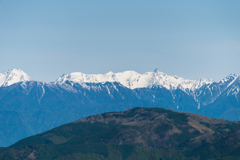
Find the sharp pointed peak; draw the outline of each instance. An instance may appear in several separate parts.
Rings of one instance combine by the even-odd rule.
[[[155,72],[159,72],[158,68],[157,68],[153,71]]]
[[[105,74],[113,74],[115,72],[110,71]]]

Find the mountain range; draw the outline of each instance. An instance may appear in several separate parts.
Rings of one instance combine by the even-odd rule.
[[[65,74],[53,82],[44,82],[34,81],[25,73],[19,69],[15,69],[0,73],[0,134],[2,138],[0,140],[0,146],[7,146],[14,143],[22,138],[42,132],[65,123],[68,123],[87,116],[106,112],[121,111],[136,107],[160,107],[177,111],[195,113],[216,118],[223,118],[227,120],[240,120],[240,108],[240,76],[231,74],[222,80],[217,82],[210,79],[189,80],[176,76],[170,76],[157,70],[140,74],[134,71],[128,71],[117,73],[109,72],[105,74],[84,74],[80,72],[76,72],[69,74]]]

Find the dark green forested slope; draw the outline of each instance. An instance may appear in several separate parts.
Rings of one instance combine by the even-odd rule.
[[[63,160],[72,159],[80,159],[84,160],[91,159],[107,160],[114,159],[119,160],[124,159],[128,160],[139,159],[163,160],[168,159],[218,159],[226,160],[233,159],[240,159],[240,122],[231,122],[221,119],[219,120],[188,113],[180,113],[159,108],[135,108],[122,112],[106,113],[85,118],[75,122],[64,125],[38,135],[26,138],[7,148],[0,149],[0,159],[44,159],[42,160],[53,159]]]

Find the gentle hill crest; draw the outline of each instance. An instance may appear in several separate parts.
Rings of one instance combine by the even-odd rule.
[[[22,159],[33,156],[36,159],[72,159],[83,158],[90,155],[96,158],[105,159],[109,159],[113,158],[116,151],[119,159],[136,159],[136,151],[142,150],[137,154],[148,154],[151,152],[153,157],[158,158],[169,158],[170,156],[192,159],[216,158],[232,156],[240,156],[240,135],[240,123],[227,121],[222,119],[215,119],[190,113],[181,113],[159,108],[135,108],[121,112],[115,112],[105,113],[87,117],[74,122],[56,128],[38,135],[23,139],[6,149],[1,150],[0,155],[3,158],[6,154],[15,156],[14,158]],[[171,152],[176,152],[173,156]]]

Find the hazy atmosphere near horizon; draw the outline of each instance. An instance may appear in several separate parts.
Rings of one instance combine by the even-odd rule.
[[[45,81],[49,82],[54,81],[60,76],[65,73],[80,72],[91,74],[132,70],[142,73],[156,69],[169,75],[177,75],[181,77],[190,79],[209,78],[218,81],[232,73],[240,75],[240,0],[223,1],[215,0],[209,1],[205,0],[199,1],[181,0],[164,1],[154,0],[150,1],[138,0],[124,1],[96,0],[89,1],[83,0],[78,1],[76,0],[69,1],[65,0],[38,1],[24,0],[0,0],[0,73],[15,68],[20,68],[25,72],[34,80]]]

